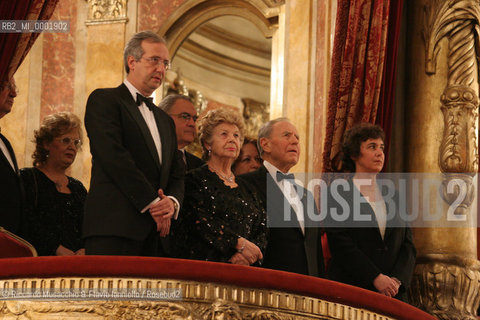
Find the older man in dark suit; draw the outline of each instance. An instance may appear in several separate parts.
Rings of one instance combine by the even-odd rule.
[[[325,272],[321,243],[320,231],[316,222],[308,218],[318,214],[312,194],[299,186],[294,181],[294,175],[287,172],[298,162],[300,153],[299,136],[295,126],[286,118],[278,118],[267,123],[260,129],[258,138],[260,152],[264,161],[262,166],[256,171],[240,176],[252,185],[256,187],[262,202],[266,209],[268,217],[268,241],[263,262],[264,267],[314,276],[324,276]]]
[[[172,117],[175,124],[178,148],[179,150],[179,155],[180,159],[185,166],[185,171],[191,170],[196,168],[202,166],[205,162],[199,158],[184,149],[195,140],[196,134],[196,128],[195,124],[198,117],[197,112],[191,100],[188,96],[177,94],[171,94],[167,96],[160,102],[159,107]]]
[[[183,172],[178,162],[175,129],[172,119],[164,112],[153,104],[151,95],[161,84],[170,65],[168,52],[165,40],[149,30],[135,34],[124,49],[124,60],[127,76],[123,84],[116,88],[96,89],[89,97],[86,108],[85,125],[89,137],[92,156],[92,171],[90,188],[85,208],[84,231],[86,254],[161,256],[168,256],[168,242],[163,238],[169,234],[171,218],[178,214],[179,207],[183,197]]]
[[[0,133],[0,226],[14,233],[21,234],[22,212],[22,198],[21,187],[18,172],[18,167],[15,155],[12,146],[5,136]],[[0,118],[2,118],[11,111],[17,93],[14,78],[0,85]]]

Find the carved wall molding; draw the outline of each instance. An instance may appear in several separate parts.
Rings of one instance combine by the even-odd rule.
[[[88,10],[87,19],[85,22],[86,25],[104,24],[111,23],[125,23],[128,21],[127,14],[127,0],[88,0]]]
[[[234,70],[238,70],[246,73],[250,73],[256,76],[265,78],[265,81],[269,81],[271,73],[270,69],[257,66],[257,65],[247,63],[244,61],[235,59],[231,57],[223,55],[215,51],[205,47],[201,44],[194,41],[195,40],[187,39],[182,43],[182,49],[199,56],[207,60],[215,61],[215,63],[225,66]]]
[[[138,290],[168,288],[180,288],[183,294],[182,299],[173,301],[129,300],[82,300],[46,301],[41,299],[37,300],[16,300],[0,301],[0,318],[6,318],[38,319],[53,318],[79,318],[83,317],[105,319],[214,319],[235,320],[239,319],[258,320],[328,319],[373,320],[391,320],[392,318],[361,308],[357,308],[310,297],[291,294],[284,292],[269,290],[244,288],[212,283],[205,283],[165,279],[113,278],[69,278],[45,278],[0,280],[0,289],[27,288],[34,288],[66,290],[77,289],[113,289],[127,288],[131,290]]]
[[[217,66],[213,67],[207,60],[202,60],[187,54],[182,54],[182,52],[178,52],[176,56],[181,58],[181,59],[201,68],[229,78],[234,79],[245,82],[251,84],[263,87],[268,87],[270,78],[260,75],[254,73],[246,72],[239,70],[237,70],[241,72],[235,72],[235,69],[231,68],[218,68]]]
[[[207,38],[215,42],[223,45],[227,47],[234,48],[243,52],[270,60],[271,58],[271,48],[265,48],[263,43],[255,40],[248,37],[233,33],[230,30],[222,28],[213,24],[204,24],[198,28],[195,32],[199,35]]]
[[[417,263],[411,284],[409,294],[409,299],[413,305],[424,310],[442,320],[472,320],[477,319],[476,313],[480,303],[480,262],[472,259],[466,259],[456,256],[434,255],[428,255],[417,258]]]
[[[174,56],[176,52],[183,42],[191,33],[204,23],[217,17],[228,15],[238,16],[251,22],[262,32],[265,37],[270,38],[278,27],[278,16],[279,12],[278,7],[284,3],[284,1],[241,0],[221,0],[213,1],[197,0],[195,1],[187,1],[183,4],[170,15],[157,32],[160,36],[165,36],[170,54]],[[270,2],[276,3],[274,5]]]

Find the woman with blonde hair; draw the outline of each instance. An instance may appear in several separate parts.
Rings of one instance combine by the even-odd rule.
[[[266,217],[252,188],[242,181],[237,181],[231,169],[232,164],[239,154],[244,137],[244,125],[243,120],[239,114],[233,111],[224,109],[215,109],[208,112],[198,123],[199,138],[203,149],[203,158],[207,164],[186,174],[185,197],[179,220],[174,229],[174,235],[175,255],[182,258],[205,260],[247,265],[259,264],[263,256],[262,252],[266,245]]]
[[[81,226],[83,218],[83,209],[87,191],[81,182],[67,175],[66,171],[73,163],[82,144],[82,134],[80,118],[69,112],[60,112],[45,117],[39,129],[35,131],[35,150],[32,156],[33,160],[33,167],[21,169],[20,175],[24,185],[26,200],[26,213],[28,228],[26,238],[34,245],[39,255],[83,255],[84,251],[81,239]]]

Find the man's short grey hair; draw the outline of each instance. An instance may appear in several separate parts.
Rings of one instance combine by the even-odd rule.
[[[141,45],[143,41],[155,43],[162,43],[166,45],[166,40],[162,37],[152,31],[143,31],[135,34],[128,42],[124,50],[124,62],[126,73],[128,74],[130,70],[128,64],[128,57],[133,56],[136,61],[140,60],[144,53],[144,51]]]
[[[160,103],[158,107],[167,113],[169,113],[169,112],[177,100],[182,99],[188,101],[193,104],[193,103],[190,97],[184,95],[178,94],[169,94],[171,95],[167,95]]]
[[[291,122],[288,118],[284,117],[280,117],[269,121],[262,126],[259,131],[258,136],[257,144],[260,155],[261,156],[263,155],[264,151],[259,141],[263,138],[270,138],[272,133],[273,127],[276,123],[282,122],[286,122],[291,123]]]

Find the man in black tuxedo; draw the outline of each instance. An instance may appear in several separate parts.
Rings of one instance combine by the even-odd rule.
[[[17,162],[12,146],[5,136],[0,133],[0,225],[11,232],[21,234],[22,212],[22,195]],[[14,78],[0,85],[0,118],[2,118],[11,111],[17,93]]]
[[[205,162],[194,155],[186,151],[185,147],[192,143],[195,139],[196,135],[196,128],[195,123],[198,117],[197,113],[191,100],[188,96],[177,94],[170,94],[163,99],[159,105],[161,109],[171,116],[175,124],[178,148],[180,160],[185,167],[185,171],[187,171],[202,166]]]
[[[297,163],[300,155],[299,136],[295,126],[286,118],[279,118],[268,122],[260,129],[258,138],[259,150],[264,161],[262,166],[256,171],[240,176],[252,185],[256,187],[260,198],[267,211],[268,241],[263,262],[263,267],[322,277],[325,275],[320,231],[317,224],[308,216],[318,215],[312,194],[295,183],[293,174],[288,174],[289,170]],[[285,220],[283,216],[288,216],[290,221]]]
[[[174,123],[168,115],[153,104],[152,98],[148,98],[161,84],[170,65],[168,51],[164,39],[149,30],[134,35],[125,48],[124,59],[127,77],[123,84],[116,88],[98,89],[92,92],[87,102],[85,117],[85,125],[89,137],[92,156],[92,170],[90,187],[85,206],[84,229],[86,254],[161,256],[168,256],[168,241],[164,237],[168,235],[172,216],[176,218],[183,195],[183,172],[177,160],[177,146]],[[159,243],[159,233],[162,237]]]

